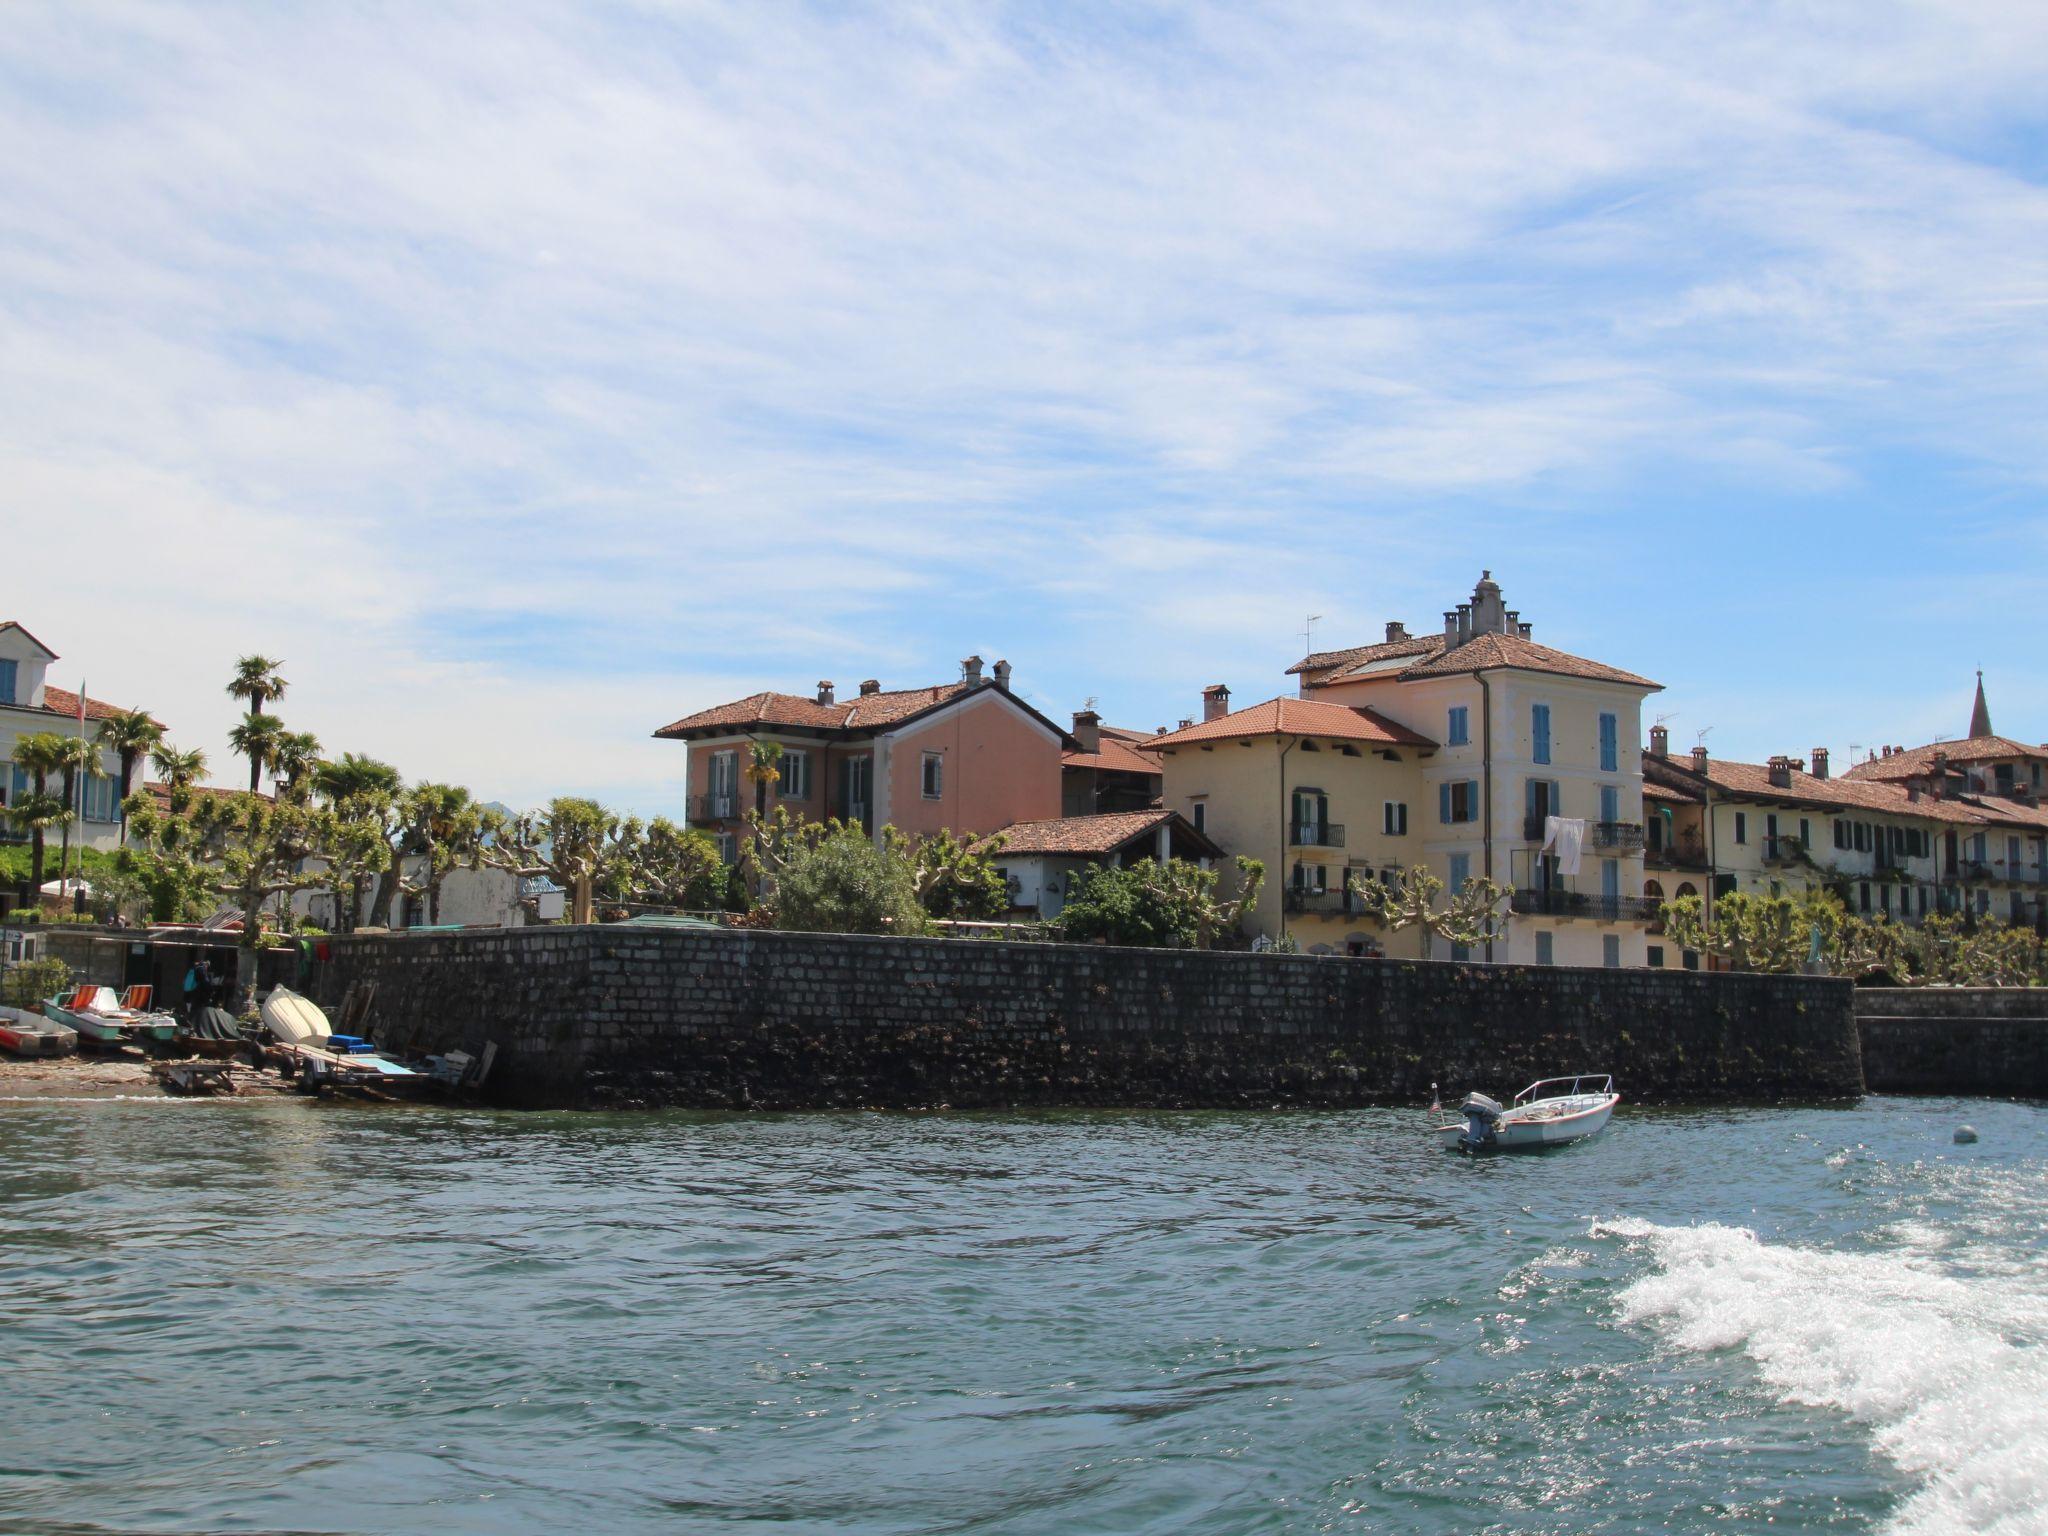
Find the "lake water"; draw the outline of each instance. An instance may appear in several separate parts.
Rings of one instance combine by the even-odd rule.
[[[45,1532],[1484,1532],[2048,1532],[2048,1112],[2037,1106],[1876,1099],[1854,1108],[1624,1112],[1604,1139],[1533,1158],[1464,1160],[1425,1143],[1421,1112],[594,1117],[272,1103],[24,1102],[0,1104],[0,1242],[7,1433],[0,1457],[0,1529]],[[1950,1144],[1966,1118],[1982,1142]]]

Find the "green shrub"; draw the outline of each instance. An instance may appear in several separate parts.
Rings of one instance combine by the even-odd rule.
[[[13,1008],[28,1008],[46,998],[61,995],[70,984],[71,972],[62,960],[49,957],[38,960],[19,962],[0,974],[0,999]]]

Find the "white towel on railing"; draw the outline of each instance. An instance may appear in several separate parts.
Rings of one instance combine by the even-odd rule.
[[[1546,817],[1545,836],[1541,851],[1557,853],[1559,874],[1566,876],[1577,875],[1580,871],[1583,845],[1587,824],[1583,818],[1564,818],[1553,815]]]

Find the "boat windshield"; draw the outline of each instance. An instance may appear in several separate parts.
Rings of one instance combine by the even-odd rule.
[[[1519,1105],[1550,1099],[1594,1095],[1604,1095],[1612,1093],[1612,1077],[1606,1074],[1591,1074],[1579,1076],[1540,1080],[1521,1091],[1514,1099],[1514,1104]]]

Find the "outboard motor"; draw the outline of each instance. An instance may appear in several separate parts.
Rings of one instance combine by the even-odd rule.
[[[1478,1148],[1490,1145],[1495,1141],[1495,1126],[1505,1111],[1498,1102],[1483,1094],[1474,1092],[1468,1094],[1459,1108],[1466,1121],[1466,1128],[1460,1140],[1469,1148]]]

